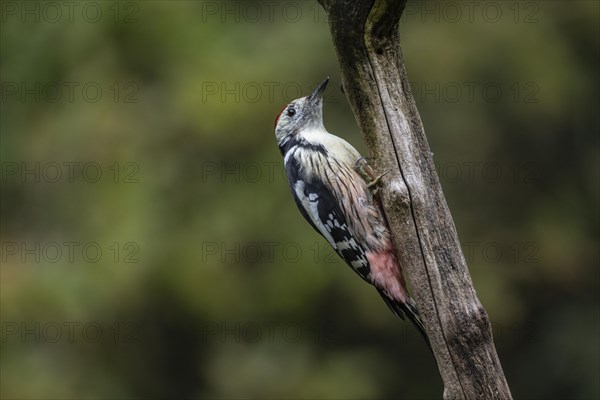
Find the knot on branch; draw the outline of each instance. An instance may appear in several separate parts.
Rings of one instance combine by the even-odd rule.
[[[410,209],[411,203],[410,193],[406,184],[402,180],[398,179],[393,179],[389,184],[385,193],[387,199],[387,203],[393,207],[394,212],[403,213]]]

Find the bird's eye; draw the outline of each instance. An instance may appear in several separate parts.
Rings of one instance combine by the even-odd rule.
[[[287,114],[289,117],[293,117],[294,116],[296,112],[295,108],[291,108],[287,110]]]

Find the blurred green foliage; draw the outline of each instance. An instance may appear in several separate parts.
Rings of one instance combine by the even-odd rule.
[[[364,152],[361,136],[344,96],[337,90],[340,76],[324,13],[316,2],[149,1],[145,2],[1,2],[1,189],[1,398],[441,398],[442,387],[433,358],[412,328],[393,317],[373,291],[346,268],[302,219],[289,194],[273,132],[273,120],[283,104],[307,93],[327,75],[332,78],[325,106],[325,125]],[[515,398],[599,398],[598,226],[599,219],[598,75],[599,5],[589,1],[509,2],[435,2],[409,3],[401,28],[403,51],[416,100],[477,291],[492,320],[499,355]]]

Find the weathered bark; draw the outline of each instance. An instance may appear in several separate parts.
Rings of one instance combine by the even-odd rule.
[[[494,346],[489,319],[475,292],[460,245],[455,227],[441,188],[419,114],[412,96],[399,44],[399,23],[406,1],[382,0],[319,0],[329,17],[331,33],[341,67],[343,85],[349,102],[364,136],[376,170],[386,172],[381,192],[382,205],[391,229],[398,257],[425,324],[444,385],[444,399],[510,399],[511,395]]]

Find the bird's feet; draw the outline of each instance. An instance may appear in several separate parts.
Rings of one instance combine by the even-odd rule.
[[[383,174],[379,174],[381,175],[376,176],[376,178],[371,181],[372,182],[367,183],[367,188],[375,195],[377,194],[381,186]]]
[[[386,174],[376,175],[372,167],[368,163],[364,157],[360,157],[355,163],[354,170],[364,179],[367,184],[367,187],[373,196],[377,195],[378,192],[381,186],[382,177]]]

